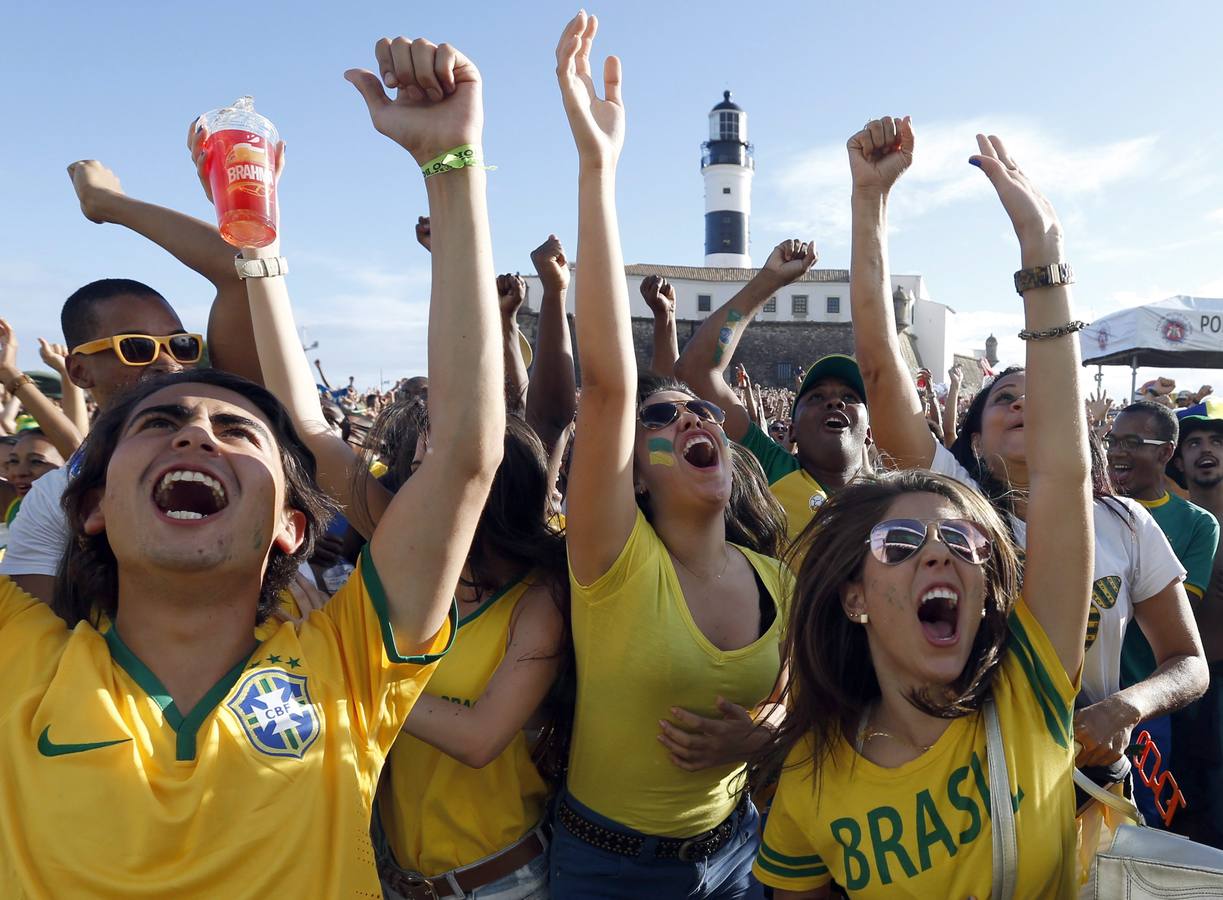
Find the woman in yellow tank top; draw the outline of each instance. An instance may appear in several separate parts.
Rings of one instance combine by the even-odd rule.
[[[983,897],[1071,898],[1077,895],[1074,806],[1074,701],[1083,662],[1093,563],[1087,432],[1079,380],[1079,355],[1067,285],[1024,286],[1028,377],[1024,419],[1028,471],[1026,563],[1022,572],[1010,530],[980,493],[941,475],[913,468],[850,485],[824,505],[795,552],[804,555],[785,646],[790,681],[786,718],[756,776],[782,772],[754,870],[780,900],[821,900],[832,895],[833,880],[853,898]],[[888,188],[912,158],[913,132],[907,119],[874,121],[848,142],[855,186],[851,285],[856,305],[890,290],[878,255]],[[978,135],[977,164],[995,187],[1019,238],[1024,268],[1061,263],[1061,228],[1051,207],[1031,185],[997,138]],[[997,713],[1009,796],[991,788],[987,716]],[[1006,852],[990,802],[1013,810],[1013,852],[995,866],[995,852]],[[855,328],[896,335],[889,314],[876,321],[855,321]],[[906,402],[913,428],[925,428],[922,403],[914,391]],[[885,378],[860,356],[868,396]]]
[[[759,815],[741,790],[752,735],[766,736],[748,717],[739,747],[699,770],[677,766],[659,728],[683,709],[717,719],[722,701],[750,710],[767,700],[779,679],[779,639],[789,581],[781,564],[769,555],[784,530],[776,503],[753,511],[739,499],[768,496],[734,484],[734,453],[721,427],[723,413],[671,378],[638,381],[614,205],[615,169],[625,130],[618,59],[605,65],[606,100],[596,97],[588,72],[596,21],[581,12],[566,27],[556,53],[561,92],[580,158],[576,329],[584,380],[567,486],[567,528],[578,692],[566,791],[555,806],[550,888],[553,898],[758,897],[762,890],[750,875]]]
[[[550,789],[536,766],[524,729],[537,713],[569,654],[563,608],[568,601],[564,538],[547,524],[549,494],[544,447],[531,427],[512,415],[507,422],[504,457],[484,509],[456,597],[459,608],[458,632],[451,653],[435,672],[392,749],[379,789],[373,831],[384,893],[388,900],[426,896],[473,897],[518,900],[547,896],[547,838],[541,826]]]

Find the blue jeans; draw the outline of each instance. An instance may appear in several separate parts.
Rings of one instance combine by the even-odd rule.
[[[1139,723],[1132,731],[1133,738],[1144,730],[1148,732],[1160,752],[1164,767],[1167,768],[1172,758],[1172,727],[1170,717],[1166,715]],[[1152,790],[1145,785],[1136,770],[1133,774],[1133,798],[1147,825],[1162,829],[1166,828],[1156,809]],[[1164,800],[1169,800],[1166,790]]]
[[[550,891],[555,900],[579,900],[613,898],[628,900],[666,900],[670,898],[707,898],[721,900],[762,900],[762,886],[751,876],[751,867],[759,845],[759,816],[753,805],[749,803],[730,840],[714,856],[691,862],[655,858],[654,851],[658,840],[623,826],[593,811],[565,792],[563,800],[584,818],[620,833],[645,838],[641,853],[635,857],[626,857],[592,846],[570,833],[558,818],[554,817],[550,870]]]

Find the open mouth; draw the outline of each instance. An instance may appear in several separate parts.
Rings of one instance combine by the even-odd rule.
[[[1194,466],[1199,469],[1212,469],[1218,467],[1219,464],[1217,459],[1211,455],[1204,455],[1199,457]]]
[[[225,509],[228,502],[226,493],[219,481],[203,472],[180,469],[169,471],[163,475],[153,493],[153,502],[167,517],[180,520],[202,520]]]
[[[919,601],[918,618],[925,636],[930,643],[940,646],[953,645],[958,638],[958,608],[959,594],[949,587],[934,587],[925,592]]]
[[[848,429],[850,425],[848,418],[842,414],[838,413],[831,413],[823,421],[823,426],[831,430],[840,431]]]
[[[701,469],[714,468],[718,463],[718,458],[716,448],[711,438],[702,433],[698,433],[685,444],[682,453],[683,459],[692,466]]]
[[[1128,480],[1132,471],[1132,465],[1125,463],[1113,463],[1109,465],[1111,475],[1114,481],[1123,482]]]

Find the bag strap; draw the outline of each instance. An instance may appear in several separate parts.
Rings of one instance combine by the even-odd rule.
[[[1081,789],[1095,800],[1125,816],[1136,825],[1145,826],[1133,804],[1102,788],[1075,767],[1073,774],[1074,784]]]
[[[1014,895],[1018,864],[1018,852],[1013,808],[1000,724],[994,700],[991,696],[984,703],[987,745],[987,763],[989,771],[993,867],[991,900],[1010,900]]]

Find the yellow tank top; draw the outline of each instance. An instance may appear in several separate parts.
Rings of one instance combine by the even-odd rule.
[[[794,579],[779,561],[740,547],[776,605],[777,616],[761,638],[742,648],[725,652],[712,644],[693,620],[665,546],[639,510],[632,534],[612,567],[591,585],[583,586],[570,574],[572,594],[572,627],[579,679],[567,787],[580,802],[618,823],[648,834],[689,838],[717,825],[733,811],[745,772],[742,762],[691,772],[676,767],[658,738],[660,719],[671,719],[670,708],[677,706],[703,716],[719,717],[715,702],[719,695],[750,710],[768,697],[779,675],[779,643]]]
[[[519,840],[543,818],[548,790],[532,761],[524,735],[520,732],[497,758],[481,769],[470,768],[437,748],[406,733],[400,735],[393,746],[378,793],[377,814],[388,844],[400,866],[432,877],[487,857]],[[507,587],[460,621],[455,644],[427,684],[427,694],[471,707],[478,700],[505,655],[513,611],[532,582],[530,576]]]

